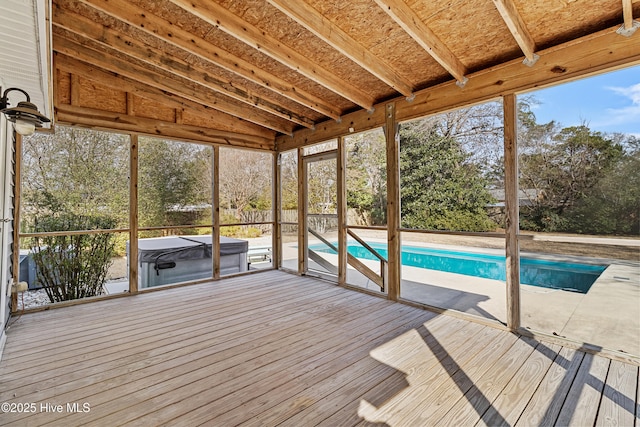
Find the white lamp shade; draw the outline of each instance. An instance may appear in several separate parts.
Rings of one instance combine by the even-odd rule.
[[[14,126],[17,133],[24,136],[28,136],[34,133],[36,127],[34,123],[29,121],[18,119],[15,122]]]

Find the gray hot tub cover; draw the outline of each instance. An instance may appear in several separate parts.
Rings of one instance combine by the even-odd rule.
[[[138,242],[139,263],[154,263],[158,261],[168,262],[173,261],[202,259],[207,258],[211,258],[212,252],[211,236],[170,236],[168,237],[139,239]],[[220,246],[221,256],[243,253],[248,251],[248,242],[243,240],[236,239],[220,236],[221,241]],[[127,243],[127,253],[128,251],[128,241]]]

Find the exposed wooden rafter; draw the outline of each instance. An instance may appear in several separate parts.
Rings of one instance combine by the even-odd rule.
[[[334,119],[339,119],[341,112],[333,106],[321,99],[273,74],[269,73],[238,57],[184,30],[168,21],[125,0],[111,0],[107,2],[99,0],[83,0],[83,3],[112,17],[163,41],[181,49],[211,64],[222,68],[270,90],[291,100]]]
[[[168,0],[172,3],[180,7],[219,29],[258,50],[339,95],[346,98],[365,109],[370,110],[373,105],[373,98],[366,92],[352,85],[345,82],[339,77],[320,66],[311,62],[307,57],[282,43],[275,38],[247,22],[218,4],[207,0]]]
[[[627,30],[631,29],[633,26],[633,11],[632,0],[622,0],[624,28]]]
[[[467,80],[465,76],[466,72],[466,68],[460,61],[437,36],[403,0],[375,0],[376,3],[424,49],[444,68],[458,81],[459,86],[464,86]]]
[[[272,149],[272,142],[261,138],[230,132],[185,125],[176,126],[172,123],[166,122],[160,120],[131,116],[83,107],[77,107],[63,104],[56,106],[57,119],[64,123],[102,129],[115,129],[130,132],[140,132],[158,136],[162,136],[194,141],[225,145],[232,145],[250,148],[268,150]]]
[[[222,97],[208,88],[194,84],[190,85],[183,79],[177,78],[168,78],[164,75],[101,52],[86,47],[64,37],[59,28],[54,27],[55,36],[53,50],[116,73],[168,92],[175,93],[193,101],[216,109],[282,133],[291,133],[293,128],[269,115],[257,110],[248,109]]]
[[[448,82],[419,91],[412,103],[401,99],[396,100],[396,117],[398,122],[411,120],[445,111],[491,100],[502,94],[522,92],[534,88],[579,78],[587,74],[614,69],[627,65],[640,65],[640,40],[622,38],[617,35],[614,27],[609,29],[541,51],[541,59],[535,68],[522,67],[519,60],[514,60],[492,68],[473,73],[465,90],[455,90],[454,82]],[[284,151],[336,138],[354,132],[360,132],[382,126],[385,123],[384,111],[380,104],[372,115],[362,111],[346,114],[341,123],[327,122],[318,123],[313,131],[305,129],[295,132],[293,137],[280,136],[275,140],[279,151]]]
[[[623,16],[623,24],[618,31],[618,33],[624,36],[628,37],[634,34],[639,27],[640,29],[640,22],[633,19],[633,9],[632,0],[622,0]]]
[[[217,0],[51,0],[52,45],[56,48],[53,67],[66,70],[60,74],[64,95],[63,104],[100,109],[133,117],[160,119],[169,123],[229,131],[278,139],[280,148],[315,142],[384,124],[384,107],[394,101],[398,120],[406,120],[488,99],[486,95],[500,96],[515,91],[520,91],[597,72],[592,64],[600,64],[598,54],[612,59],[617,45],[635,47],[639,38],[616,37],[615,31],[624,22],[618,33],[629,36],[638,26],[638,0],[614,0],[610,3],[596,2],[585,10],[578,1],[565,1],[560,9],[540,0],[525,3],[520,0],[479,0],[430,2],[411,0],[385,0],[342,2],[331,0],[260,0],[256,2]],[[595,44],[606,29],[613,37],[608,46]],[[531,63],[544,52],[532,71],[520,64]],[[563,57],[549,53],[562,45]],[[588,48],[584,48],[583,39],[592,35]],[[580,26],[571,17],[581,16]],[[578,45],[582,56],[573,55]],[[611,60],[603,59],[612,70]],[[94,89],[95,97],[87,96]]]
[[[400,76],[392,69],[339,27],[323,16],[315,8],[300,0],[266,0],[271,4],[338,51],[405,96],[411,96],[413,89],[410,82]]]
[[[54,64],[57,69],[70,73],[75,76],[80,76],[114,90],[126,91],[129,96],[135,95],[173,108],[180,113],[183,109],[187,109],[192,113],[208,120],[224,124],[227,129],[243,134],[259,136],[267,140],[274,137],[275,132],[245,120],[227,114],[179,96],[142,83],[136,80],[125,77],[60,53],[54,53]],[[133,106],[128,102],[127,106],[130,110]],[[132,110],[127,113],[133,114]],[[72,105],[77,104],[72,101]]]
[[[252,93],[248,90],[228,81],[223,80],[204,69],[193,65],[150,46],[145,45],[139,41],[93,21],[83,16],[65,11],[59,8],[54,8],[54,26],[59,27],[85,38],[96,41],[107,48],[111,48],[154,67],[170,70],[175,75],[202,85],[227,96],[272,114],[308,128],[313,128],[313,121],[285,108],[272,100],[265,99]]]
[[[521,16],[512,0],[493,0],[496,7],[517,43],[520,47],[525,56],[524,64],[531,66],[540,58],[535,52],[535,43],[526,26]]]

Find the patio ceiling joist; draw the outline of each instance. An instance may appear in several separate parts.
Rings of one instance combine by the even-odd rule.
[[[124,0],[112,0],[105,2],[98,0],[83,0],[82,3],[163,42],[174,46],[214,67],[219,67],[301,105],[335,119],[340,118],[340,111],[333,106],[316,96],[296,86],[277,76],[259,68],[247,61],[230,53],[152,13]]]
[[[370,95],[363,90],[350,84],[321,66],[312,62],[309,58],[282,43],[277,39],[244,20],[218,4],[207,0],[168,0],[173,4],[198,17],[214,27],[219,29],[274,59],[328,89],[367,110],[372,108],[374,100]]]
[[[170,123],[164,121],[115,113],[68,105],[60,105],[56,107],[59,120],[72,125],[76,124],[101,129],[114,129],[114,123],[119,131],[138,132],[143,131],[152,135],[176,138],[187,141],[206,142],[219,145],[232,145],[238,147],[266,150],[272,150],[272,142],[268,139],[246,135],[241,135],[236,132],[229,132],[187,125],[174,126]]]
[[[175,102],[187,99],[197,109],[171,107],[184,112],[190,125],[209,127],[206,123],[192,117],[217,110],[275,133],[281,141],[303,141],[320,141],[321,136],[381,125],[384,115],[374,110],[390,102],[397,103],[399,118],[409,111],[418,115],[472,103],[490,93],[494,96],[510,93],[510,83],[522,75],[511,63],[521,66],[523,55],[529,63],[543,52],[566,47],[565,56],[535,66],[537,75],[516,86],[520,91],[534,88],[540,79],[549,82],[581,77],[594,72],[588,65],[589,59],[603,52],[579,48],[581,59],[571,51],[586,37],[598,38],[601,32],[620,25],[638,27],[632,16],[640,14],[640,0],[574,0],[567,2],[508,0],[429,1],[423,0],[241,0],[52,0],[53,45],[75,42],[75,47],[66,54],[109,73],[115,73],[166,94]],[[458,87],[470,76],[482,79],[489,74],[494,81]],[[166,107],[156,98],[146,104],[159,109],[169,118]],[[586,61],[580,72],[573,72],[571,60]],[[226,129],[226,123],[211,120],[211,129]],[[109,104],[110,91],[103,91],[104,99],[92,105]],[[630,46],[639,44],[635,37],[623,37]]]
[[[405,96],[410,97],[413,91],[411,82],[400,76],[380,58],[378,58],[338,26],[326,18],[310,5],[298,0],[266,0],[272,5],[341,53]]]
[[[623,18],[623,23],[622,27],[618,31],[618,33],[624,36],[629,37],[635,33],[640,26],[640,22],[633,19],[633,0],[622,0]]]
[[[514,60],[499,66],[473,73],[469,82],[463,89],[456,88],[454,82],[448,82],[417,92],[412,103],[400,98],[395,100],[397,106],[396,117],[399,122],[405,121],[461,107],[488,101],[505,94],[513,93],[564,81],[568,81],[604,70],[609,70],[624,66],[640,64],[640,39],[621,37],[616,34],[617,26],[540,52],[540,59],[535,67],[523,67],[520,60]],[[341,124],[327,121],[317,124],[315,130],[301,130],[296,132],[293,137],[279,136],[276,141],[277,150],[283,151],[328,140],[354,132],[360,132],[385,125],[385,114],[368,114],[362,110],[344,116]],[[376,111],[384,111],[383,105],[378,105]]]
[[[524,62],[527,65],[532,66],[537,61],[538,57],[535,52],[535,43],[513,1],[514,0],[493,0],[493,1],[509,30],[520,47],[526,58]]]
[[[89,40],[95,40],[107,49],[112,48],[125,53],[130,57],[160,69],[171,70],[171,74],[186,79],[261,110],[311,129],[315,123],[311,120],[287,109],[273,100],[269,100],[252,93],[246,88],[240,87],[229,81],[222,80],[200,67],[192,65],[185,61],[151,46],[147,46],[133,38],[101,25],[80,15],[72,13],[56,8],[54,12],[54,26],[59,27]]]
[[[213,108],[282,133],[291,134],[293,127],[293,123],[286,123],[260,111],[243,107],[240,103],[223,97],[207,87],[193,83],[177,76],[172,77],[158,69],[152,70],[148,68],[139,66],[125,60],[117,58],[102,51],[94,50],[66,37],[62,30],[56,27],[53,32],[57,36],[54,40],[53,50],[116,73],[168,92],[179,93],[186,98],[200,104],[209,106]]]
[[[633,26],[633,17],[632,0],[622,0],[623,12],[623,17],[624,27],[626,30],[630,30]]]
[[[424,49],[444,68],[457,80],[460,86],[464,86],[467,80],[465,76],[466,72],[466,68],[444,43],[439,38],[403,0],[375,0],[376,3]]]
[[[54,53],[55,67],[59,70],[88,79],[113,90],[125,91],[129,94],[153,101],[175,109],[178,115],[187,108],[191,114],[199,116],[203,119],[223,124],[222,128],[230,132],[234,131],[246,135],[256,136],[262,139],[261,143],[272,140],[276,132],[242,119],[219,111],[201,104],[151,86],[146,85],[136,80],[128,78],[59,53]],[[127,108],[135,111],[135,107],[131,106],[129,101]],[[73,101],[71,105],[77,106]],[[63,105],[58,102],[58,106]],[[81,123],[76,119],[76,123]]]

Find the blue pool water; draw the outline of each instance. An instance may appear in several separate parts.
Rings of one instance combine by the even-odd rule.
[[[403,246],[401,259],[402,265],[505,281],[506,277],[506,265],[504,256],[482,254],[408,246]],[[520,283],[547,288],[567,290],[586,294],[591,286],[607,266],[603,265],[558,262],[538,259],[520,258]],[[369,251],[360,245],[349,243],[348,252],[357,258],[377,260]],[[385,244],[375,243],[369,243],[371,247],[387,259],[387,248]],[[309,248],[315,251],[320,252],[335,253],[324,245],[318,244]]]

